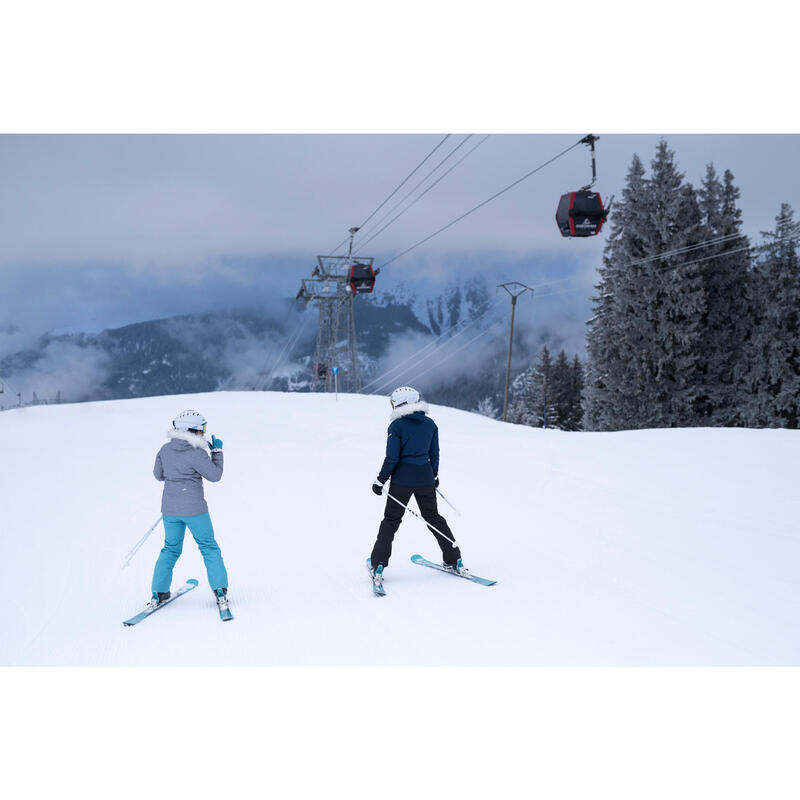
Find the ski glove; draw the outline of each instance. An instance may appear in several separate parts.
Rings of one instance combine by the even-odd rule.
[[[216,436],[212,435],[212,440],[210,446],[212,451],[222,450],[223,444],[222,440],[217,438]]]
[[[437,476],[436,478],[435,476],[434,481],[435,488],[438,488],[439,484],[439,480]]]
[[[372,491],[378,496],[382,495],[384,483],[380,481],[380,480],[376,478],[372,485]]]

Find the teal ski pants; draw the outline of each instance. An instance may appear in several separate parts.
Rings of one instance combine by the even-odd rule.
[[[152,584],[152,592],[170,592],[173,569],[182,552],[185,531],[187,526],[196,542],[204,560],[210,586],[214,590],[228,586],[228,577],[220,549],[215,540],[213,528],[209,513],[199,515],[181,517],[164,515],[165,543],[156,562]]]

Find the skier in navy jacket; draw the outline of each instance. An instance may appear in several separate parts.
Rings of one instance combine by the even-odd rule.
[[[381,496],[386,480],[391,479],[384,515],[371,556],[372,573],[381,576],[390,559],[393,540],[406,509],[393,498],[406,506],[413,495],[416,499],[420,512],[441,548],[444,567],[465,573],[459,548],[451,542],[454,538],[446,521],[438,512],[436,494],[438,485],[439,447],[437,425],[427,416],[428,404],[420,400],[419,392],[410,387],[398,387],[391,395],[392,412],[388,435],[385,460],[379,474],[372,487],[374,493]],[[437,529],[448,538],[440,535],[433,528]]]

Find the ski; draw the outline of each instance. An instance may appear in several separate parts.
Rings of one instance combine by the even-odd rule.
[[[195,588],[198,584],[197,579],[188,579],[185,584],[176,591],[171,594],[170,598],[161,603],[154,608],[147,608],[133,617],[123,622],[123,626],[132,626],[137,624],[155,612],[159,610],[180,596]]]
[[[375,596],[382,597],[386,596],[385,588],[384,590],[382,583],[378,583],[375,579],[371,563],[371,558],[368,557],[366,560],[366,565],[370,575],[372,581],[373,591]]]
[[[453,570],[449,570],[440,564],[435,563],[426,559],[419,554],[411,555],[411,561],[416,564],[434,569],[466,579],[484,586],[496,585],[497,581],[484,578],[471,574],[463,575]]]
[[[233,620],[234,618],[229,608],[228,607],[222,608],[218,606],[219,614],[221,621],[226,621]]]

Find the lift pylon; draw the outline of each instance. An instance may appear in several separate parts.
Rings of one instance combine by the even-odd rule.
[[[338,391],[358,392],[361,388],[353,304],[356,295],[373,291],[376,276],[380,270],[373,269],[374,257],[352,257],[353,237],[359,228],[350,228],[350,248],[346,256],[317,256],[317,263],[309,278],[304,278],[296,299],[317,303],[319,310],[319,321],[316,347],[312,366],[312,391],[332,392],[336,390],[338,372]]]

